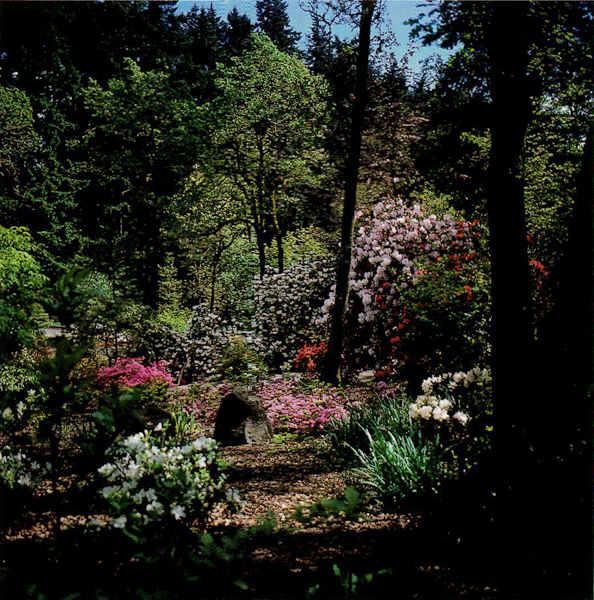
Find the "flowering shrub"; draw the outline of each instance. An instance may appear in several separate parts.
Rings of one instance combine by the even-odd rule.
[[[180,401],[180,405],[187,413],[195,418],[199,422],[207,424],[214,425],[215,420],[219,404],[222,397],[231,389],[232,385],[216,386],[203,381],[196,381],[188,390]]]
[[[314,372],[320,365],[321,360],[327,351],[327,346],[325,342],[321,342],[318,344],[309,345],[305,344],[300,350],[294,362],[295,368],[299,371],[305,371]]]
[[[180,331],[157,325],[146,335],[147,339],[145,343],[150,347],[155,357],[169,362],[176,373],[179,380],[185,379],[191,381],[204,376],[210,377],[216,375],[220,370],[221,366],[223,349],[230,344],[230,336],[233,332],[232,326],[218,315],[211,313],[205,304],[193,306],[191,317],[185,329]]]
[[[482,369],[477,366],[467,372],[445,373],[429,377],[422,382],[423,395],[418,396],[409,408],[409,415],[414,419],[418,419],[445,422],[452,420],[465,426],[469,420],[469,409],[478,414],[479,408],[484,411],[485,407],[478,405],[485,402],[481,391],[491,382],[489,369]],[[466,411],[456,410],[461,407],[465,407]]]
[[[312,380],[312,387],[308,390],[304,390],[299,379],[279,376],[263,384],[258,393],[261,397],[265,408],[276,432],[283,431],[305,434],[315,434],[324,431],[332,420],[339,420],[348,416],[348,407],[357,402],[357,395],[335,388],[328,388]]]
[[[262,350],[267,361],[274,366],[284,365],[288,370],[292,367],[290,363],[304,344],[320,339],[320,327],[315,325],[316,317],[321,316],[321,309],[330,289],[334,274],[334,262],[329,260],[313,260],[309,255],[302,259],[293,263],[282,273],[270,267],[262,279],[256,278],[254,282],[254,301],[255,305],[254,330],[262,344]]]
[[[449,399],[440,399],[435,396],[420,396],[409,406],[409,415],[414,419],[420,418],[425,420],[432,419],[435,421],[446,421],[450,420],[450,416],[455,420],[464,425],[468,420],[468,415],[462,411],[458,411],[452,415],[449,414],[453,406],[453,402]]]
[[[552,305],[552,294],[550,273],[540,261],[536,260],[530,260],[529,263],[532,272],[533,288],[534,317],[536,327],[540,326],[551,309]]]
[[[480,231],[476,224],[454,219],[447,214],[440,219],[433,215],[425,216],[420,206],[408,207],[400,200],[377,203],[373,210],[357,212],[359,227],[354,243],[354,253],[351,265],[350,282],[352,291],[349,309],[349,335],[347,357],[352,368],[372,367],[387,372],[417,368],[412,378],[447,367],[458,362],[473,364],[484,351],[486,334],[487,279],[485,266],[480,254]],[[322,322],[327,319],[334,300],[334,290],[324,304]]]
[[[147,366],[143,364],[143,359],[131,359],[118,359],[112,367],[104,367],[98,372],[96,383],[99,388],[106,389],[115,384],[121,387],[128,388],[154,383],[159,381],[169,383],[169,385],[174,385],[170,374],[166,372],[162,363],[158,362],[153,363]]]
[[[216,441],[203,437],[183,446],[169,446],[166,442],[157,440],[154,434],[145,431],[125,439],[112,449],[110,462],[102,466],[98,472],[109,483],[100,492],[108,502],[111,509],[110,526],[117,529],[140,529],[151,523],[163,523],[169,521],[182,521],[191,522],[197,519],[204,521],[214,504],[224,497],[223,489],[224,477],[219,471],[216,461]]]
[[[31,487],[52,469],[50,462],[42,465],[36,461],[32,461],[24,454],[20,452],[13,452],[9,447],[5,447],[0,453],[0,478],[11,490],[16,485],[24,487]]]

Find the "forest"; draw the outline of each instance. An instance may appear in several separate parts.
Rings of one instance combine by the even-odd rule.
[[[394,24],[387,19],[387,0],[296,0],[312,25],[305,33],[293,28],[285,0],[253,0],[254,19],[232,4],[226,17],[205,2],[145,1],[3,1],[0,8],[0,590],[6,600],[140,600],[374,598],[417,600],[589,600],[593,595],[594,259],[594,2],[426,0],[407,24],[414,45],[448,50],[412,68],[413,48],[396,57]]]

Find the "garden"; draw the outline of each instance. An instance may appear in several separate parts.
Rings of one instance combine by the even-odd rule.
[[[394,55],[385,2],[321,0],[302,4],[312,26],[300,42],[283,0],[258,0],[254,22],[234,8],[224,19],[215,9],[170,2],[3,3],[0,63],[0,549],[0,595],[8,600],[397,598],[415,600],[586,600],[591,586],[594,269],[594,155],[593,6],[586,2],[536,3],[439,2],[408,21],[412,41],[448,50],[446,59],[427,60],[416,71]],[[335,23],[350,24],[350,38],[336,32]],[[504,41],[498,34],[505,23],[514,30]]]

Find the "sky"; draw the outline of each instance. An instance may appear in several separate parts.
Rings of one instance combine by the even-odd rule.
[[[417,15],[424,10],[417,8],[418,0],[386,0],[387,16],[391,23],[390,29],[395,35],[398,45],[392,49],[398,60],[410,49],[410,42],[408,38],[410,27],[403,24],[405,21]],[[239,12],[248,16],[253,23],[256,19],[255,0],[199,0],[189,1],[178,1],[178,10],[184,12],[191,9],[192,5],[196,4],[200,7],[208,7],[211,3],[219,15],[224,18],[236,6]],[[292,28],[302,34],[300,45],[305,48],[306,36],[310,29],[311,23],[309,16],[300,6],[299,0],[288,0],[288,11]],[[415,49],[409,61],[409,66],[414,73],[419,71],[423,60],[434,54],[446,58],[449,52],[437,47],[422,48],[417,40],[414,45]],[[353,37],[346,26],[334,32],[342,37]]]

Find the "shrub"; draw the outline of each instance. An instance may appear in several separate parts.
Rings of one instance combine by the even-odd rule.
[[[175,373],[178,380],[194,381],[202,377],[215,377],[220,370],[223,350],[229,344],[230,336],[233,332],[232,326],[219,316],[210,312],[205,304],[192,307],[191,317],[185,329],[179,331],[154,323],[149,331],[145,335],[145,344],[155,359],[167,361]]]
[[[480,243],[482,233],[477,224],[454,219],[447,214],[440,218],[424,215],[420,206],[408,207],[401,200],[378,203],[372,210],[360,211],[357,216],[359,227],[355,240],[350,279],[352,291],[348,312],[347,362],[352,369],[372,367],[386,372],[397,371],[401,377],[414,383],[423,374],[444,370],[461,363],[469,366],[476,363],[485,352],[488,281]],[[326,320],[334,301],[334,291],[324,303],[322,322]]]
[[[309,255],[288,266],[282,274],[270,266],[262,279],[256,278],[254,282],[255,298],[254,330],[261,343],[264,357],[271,366],[291,369],[291,362],[305,343],[317,342],[324,335],[319,326],[315,324],[316,317],[320,317],[323,304],[329,293],[334,274],[334,262],[330,260],[313,260]]]
[[[218,374],[224,379],[245,384],[254,384],[266,375],[267,369],[258,353],[244,336],[230,336],[228,345],[223,347],[221,354],[221,359]]]
[[[308,390],[300,389],[301,383],[298,379],[287,376],[278,376],[263,384],[258,392],[262,399],[265,408],[276,432],[283,431],[304,434],[319,434],[327,428],[331,421],[345,418],[348,414],[348,407],[356,401],[355,397],[340,389],[326,387],[312,379],[312,384]]]
[[[294,362],[295,368],[299,371],[305,371],[314,372],[321,366],[321,362],[327,351],[327,346],[325,342],[321,342],[318,344],[314,344],[310,345],[306,344],[301,348]]]
[[[453,419],[464,425],[469,421],[469,411],[478,415],[487,411],[490,398],[490,370],[475,367],[467,372],[445,373],[429,377],[422,382],[421,386],[423,393],[410,405],[409,413],[412,418],[445,422]]]
[[[429,377],[423,381],[421,387],[423,392],[409,407],[409,414],[422,428],[426,435],[440,435],[442,443],[452,448],[453,468],[464,474],[477,465],[480,459],[490,448],[493,428],[493,412],[491,398],[491,371],[477,366],[466,372],[445,373]]]
[[[149,365],[144,365],[144,359],[131,359],[118,359],[113,366],[100,369],[96,380],[96,384],[100,389],[105,389],[114,384],[123,388],[131,388],[142,385],[151,384],[158,382],[165,382],[173,386],[171,375],[165,371],[164,365],[160,362],[156,362]]]
[[[6,446],[0,453],[0,479],[11,489],[16,486],[31,487],[39,481],[51,468],[50,462],[42,465],[38,462],[30,459],[24,453],[17,451],[17,452]]]
[[[224,477],[219,471],[216,459],[216,441],[203,437],[183,446],[171,445],[149,432],[145,431],[129,437],[117,444],[110,452],[111,461],[100,468],[99,473],[108,483],[100,492],[107,501],[110,509],[110,527],[140,532],[150,524],[162,525],[168,522],[179,521],[189,523],[195,520],[204,522],[215,503],[224,498]]]

